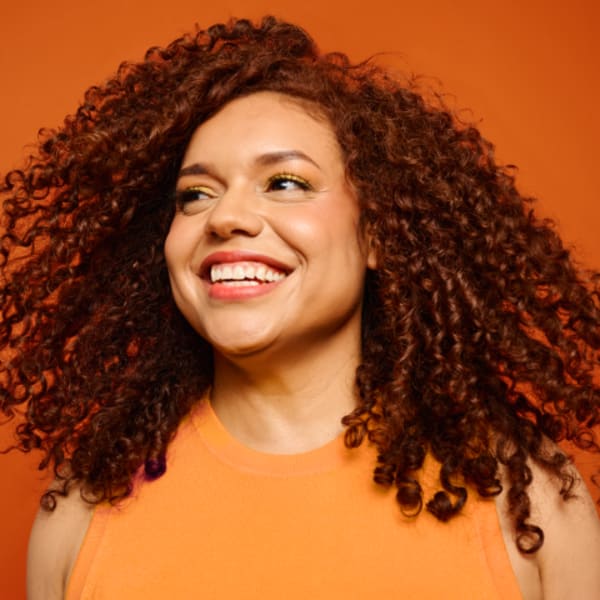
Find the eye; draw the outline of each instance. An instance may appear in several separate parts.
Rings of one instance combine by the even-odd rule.
[[[296,191],[300,190],[305,191],[309,191],[313,189],[310,183],[305,179],[297,175],[289,173],[281,173],[273,176],[268,179],[266,187],[266,191],[272,191],[276,192],[281,191]]]
[[[205,201],[215,197],[215,192],[208,187],[199,185],[197,186],[191,186],[184,189],[178,190],[175,193],[175,201],[177,208],[182,210],[187,213],[191,205],[196,203],[201,204]]]

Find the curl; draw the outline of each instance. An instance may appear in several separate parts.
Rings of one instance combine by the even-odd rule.
[[[359,404],[344,420],[347,446],[356,447],[366,439],[377,447],[379,458],[373,476],[379,484],[396,487],[398,504],[406,514],[417,514],[424,506],[442,521],[459,514],[472,487],[484,498],[500,493],[499,464],[506,468],[509,504],[521,552],[533,552],[543,544],[543,531],[528,521],[532,460],[558,479],[563,498],[571,497],[574,482],[567,459],[551,444],[566,440],[587,451],[599,452],[595,437],[600,419],[600,393],[594,378],[600,344],[599,274],[579,271],[550,223],[535,217],[531,199],[518,194],[510,169],[496,165],[492,147],[473,126],[460,122],[440,101],[426,101],[415,81],[394,79],[370,60],[354,65],[341,53],[322,54],[303,29],[269,17],[256,25],[242,19],[180,37],[165,48],[151,48],[141,63],[123,63],[113,78],[87,91],[82,104],[56,131],[42,131],[37,153],[25,168],[7,173],[1,187],[4,232],[0,238],[0,382],[0,409],[11,418],[22,405],[28,410],[17,430],[21,450],[42,450],[42,467],[51,466],[60,485],[43,497],[48,509],[75,484],[89,502],[117,501],[129,494],[136,472],[151,480],[164,473],[166,452],[180,422],[212,382],[211,350],[179,315],[171,298],[162,246],[173,214],[172,189],[185,148],[195,128],[234,98],[264,90],[290,95],[310,113],[331,123],[343,152],[347,174],[360,200],[362,223],[377,253],[378,269],[367,274],[363,315],[362,360],[356,375]],[[425,500],[419,478],[427,453],[440,463],[439,490]]]

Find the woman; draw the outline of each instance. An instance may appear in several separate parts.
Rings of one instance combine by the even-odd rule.
[[[508,172],[494,163],[491,146],[473,128],[465,127],[372,64],[351,65],[343,55],[321,55],[301,29],[268,17],[258,27],[242,20],[179,39],[165,49],[150,49],[143,64],[125,64],[105,86],[90,88],[81,109],[58,132],[48,132],[29,168],[6,176],[2,341],[5,414],[27,402],[27,419],[18,429],[23,450],[42,449],[57,478],[43,499],[30,541],[28,585],[30,598],[266,597],[403,596],[415,598],[594,598],[600,593],[600,527],[593,503],[571,462],[555,444],[566,439],[595,453],[600,397],[592,376],[600,341],[596,276],[578,274],[551,226],[534,218]]]

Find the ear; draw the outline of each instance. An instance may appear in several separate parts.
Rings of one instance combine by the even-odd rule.
[[[370,242],[368,246],[367,261],[367,267],[372,270],[376,270],[378,267],[377,253],[376,253],[375,249]]]
[[[368,269],[375,270],[378,268],[378,253],[376,247],[375,238],[370,227],[366,227],[364,235],[364,240],[366,252],[366,264]]]

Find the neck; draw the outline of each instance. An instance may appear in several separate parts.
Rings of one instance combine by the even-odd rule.
[[[326,444],[342,432],[341,418],[356,407],[355,372],[359,363],[360,351],[358,339],[329,341],[319,344],[312,344],[309,349],[298,349],[288,354],[279,351],[275,357],[228,357],[215,353],[215,376],[211,399],[216,414],[227,430],[242,443],[259,451],[278,454],[290,454],[304,452]]]

